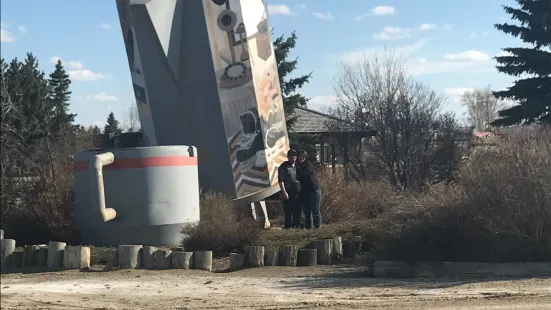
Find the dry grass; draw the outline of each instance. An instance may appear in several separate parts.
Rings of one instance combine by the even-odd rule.
[[[200,211],[201,221],[199,224],[187,227],[183,231],[185,237],[183,241],[183,245],[186,249],[191,251],[198,250],[212,250],[213,254],[218,256],[227,254],[231,252],[243,252],[243,247],[247,245],[254,245],[259,243],[260,226],[249,219],[241,216],[239,209],[231,200],[219,194],[211,193],[206,193],[201,200]]]
[[[547,132],[532,133],[528,135],[502,140],[490,148],[478,148],[468,162],[458,171],[459,180],[456,184],[432,186],[421,193],[400,193],[387,184],[378,182],[369,182],[362,184],[347,182],[340,174],[320,173],[320,182],[322,189],[322,213],[324,224],[320,230],[259,230],[259,225],[241,220],[230,201],[220,196],[210,194],[205,197],[202,206],[202,224],[193,230],[185,243],[189,249],[212,249],[219,254],[242,250],[243,246],[261,244],[269,248],[275,248],[287,244],[305,246],[312,240],[340,235],[346,238],[359,235],[364,237],[370,251],[380,259],[419,261],[551,261],[551,134]],[[272,208],[278,211],[278,203],[272,203]],[[271,216],[281,214],[273,211]],[[278,223],[277,218],[272,224]]]
[[[537,134],[522,135],[501,141],[497,146],[487,149],[481,148],[477,150],[470,160],[459,172],[459,181],[455,186],[433,188],[421,196],[411,196],[412,200],[395,208],[386,215],[380,226],[378,255],[387,259],[416,260],[479,261],[501,262],[506,261],[551,261],[551,168],[551,133],[543,131]]]
[[[346,181],[342,173],[332,174],[328,171],[324,171],[319,174],[320,187],[322,192],[321,211],[324,223],[339,223],[376,218],[382,214],[391,207],[399,203],[400,196],[398,192],[388,184],[383,182],[368,182],[361,184],[354,182]]]

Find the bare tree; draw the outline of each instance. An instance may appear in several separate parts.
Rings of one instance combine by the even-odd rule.
[[[337,78],[335,88],[338,106],[333,112],[340,118],[351,121],[357,127],[356,131],[375,129],[377,133],[370,143],[365,140],[348,143],[350,156],[349,163],[363,178],[370,172],[366,164],[373,165],[373,158],[377,159],[392,184],[402,189],[411,188],[419,188],[428,183],[433,183],[448,179],[459,158],[457,153],[460,129],[454,117],[441,111],[444,98],[425,85],[408,77],[406,68],[402,59],[395,56],[393,52],[386,51],[383,58],[377,55],[370,59],[366,58],[359,64],[344,64],[340,74]]]
[[[488,130],[488,125],[498,117],[498,111],[502,110],[506,106],[504,102],[493,96],[489,85],[486,88],[476,89],[464,93],[461,98],[461,102],[467,109],[467,120],[471,126],[474,126],[475,130],[480,131]]]
[[[141,128],[141,123],[139,114],[136,103],[133,103],[128,107],[127,116],[125,120],[124,121],[124,126],[127,132],[136,132],[140,130]]]

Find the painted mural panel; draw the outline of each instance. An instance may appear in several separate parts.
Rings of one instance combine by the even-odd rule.
[[[224,116],[224,123],[235,183],[238,197],[257,192],[273,185],[275,181],[271,177],[281,162],[280,154],[285,153],[288,148],[287,135],[283,115],[281,98],[275,61],[268,24],[265,3],[261,0],[203,0],[205,14],[211,45],[213,61],[216,73],[222,112]],[[251,6],[256,6],[257,10],[250,10]],[[257,23],[252,26],[251,21]]]
[[[129,65],[133,87],[141,123],[144,133],[145,143],[152,146],[157,145],[156,137],[151,114],[150,103],[148,99],[147,90],[143,73],[142,65],[136,36],[133,25],[130,6],[135,4],[133,0],[116,0],[118,13]]]
[[[271,33],[266,1],[262,0],[241,0],[247,4],[242,7],[242,14],[247,32],[247,40],[250,57],[257,104],[261,122],[271,185],[275,185],[277,181],[277,169],[286,159],[286,153],[289,148],[288,136],[283,107],[283,103]]]

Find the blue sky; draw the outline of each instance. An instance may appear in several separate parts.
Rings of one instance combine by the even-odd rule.
[[[496,89],[508,86],[513,79],[496,71],[493,57],[501,52],[502,47],[520,45],[518,40],[493,29],[493,23],[510,21],[502,9],[502,5],[514,5],[513,0],[473,0],[453,1],[431,0],[362,0],[268,0],[271,22],[276,35],[296,32],[299,38],[297,47],[291,56],[300,58],[297,74],[313,72],[313,80],[302,90],[311,100],[310,107],[317,109],[334,103],[333,81],[343,61],[355,61],[385,49],[393,49],[407,59],[410,75],[449,97],[447,108],[460,114],[464,111],[456,98],[467,89],[489,85]],[[77,1],[73,0],[2,0],[1,17],[1,56],[9,61],[16,56],[22,58],[30,51],[40,60],[42,69],[49,73],[53,68],[52,60],[59,56],[73,77],[71,111],[78,114],[77,121],[82,124],[103,124],[110,110],[123,121],[127,117],[129,108],[135,101],[114,0]]]

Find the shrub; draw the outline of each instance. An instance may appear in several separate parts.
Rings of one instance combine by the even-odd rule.
[[[322,194],[321,207],[321,212],[324,224],[370,219],[378,217],[397,201],[399,196],[396,190],[387,183],[381,182],[369,182],[359,183],[345,179],[342,173],[333,173],[321,170],[319,173],[319,181]]]
[[[248,245],[255,245],[259,243],[260,227],[247,217],[242,217],[236,205],[228,198],[216,193],[207,193],[201,198],[200,208],[200,212],[201,219],[199,223],[188,227],[183,230],[185,236],[183,240],[183,245],[186,249],[191,251],[200,250],[212,250],[213,254],[218,256],[225,255],[231,252],[243,252],[243,246]]]
[[[407,260],[466,261],[551,261],[551,171],[549,162],[551,158],[551,134],[547,131],[542,131],[537,134],[527,134],[504,139],[494,148],[479,148],[459,172],[459,182],[454,186],[442,186],[431,189],[423,196],[412,196],[385,216],[384,220],[379,223],[378,250],[379,259]]]

